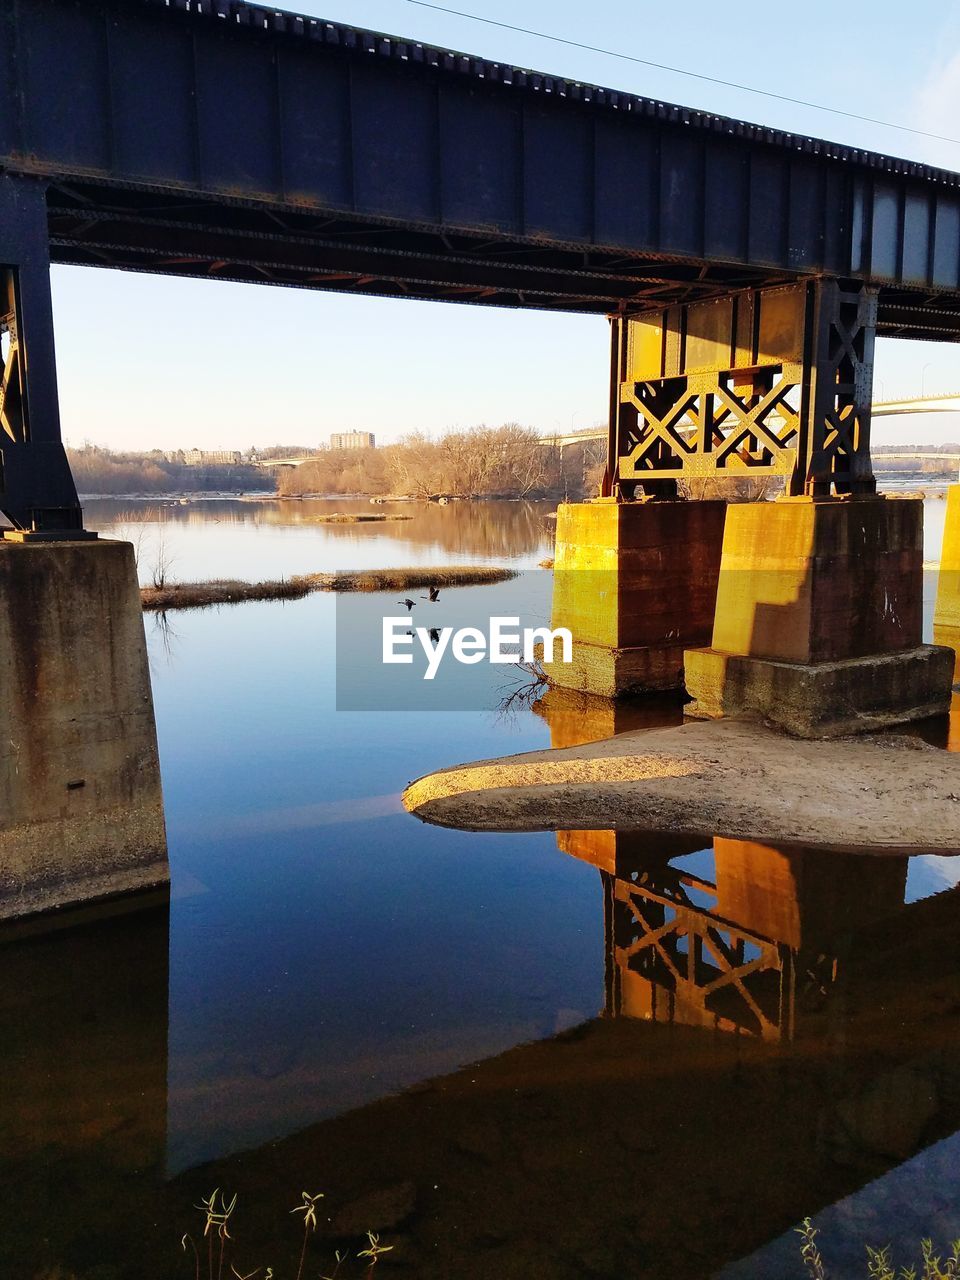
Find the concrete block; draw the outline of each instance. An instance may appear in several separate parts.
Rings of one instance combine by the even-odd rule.
[[[0,543],[0,920],[165,885],[169,878],[155,723],[141,608],[132,546],[118,541]]]
[[[732,718],[762,721],[801,738],[824,738],[873,731],[910,721],[949,713],[954,662],[953,651],[940,646],[924,645],[901,652],[810,664],[782,662],[721,652],[709,647],[685,653],[686,688],[693,700],[685,709],[687,715],[698,718]]]
[[[560,505],[557,521],[552,626],[569,628],[573,637],[573,664],[549,667],[551,681],[604,697],[618,697],[639,691],[678,688],[682,683],[682,653],[685,647],[708,643],[712,630],[726,504],[720,501],[623,503],[603,502]]]
[[[711,648],[729,654],[798,663],[815,663],[904,650],[920,645],[922,621],[922,500],[878,497],[788,498],[769,503],[731,505],[727,514]]]
[[[619,649],[579,641],[574,630],[574,639],[571,663],[541,661],[543,669],[551,683],[581,691],[600,698],[617,699],[644,692],[661,692],[682,688],[684,649],[680,644]],[[560,622],[555,618],[553,626],[568,625]],[[538,658],[542,653],[542,646],[536,646]],[[557,645],[556,654],[559,659],[560,650]]]

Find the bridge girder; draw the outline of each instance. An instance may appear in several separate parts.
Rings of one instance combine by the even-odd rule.
[[[0,169],[39,176],[52,184],[50,208],[53,261],[502,305],[628,313],[645,308],[658,288],[664,301],[692,301],[731,287],[754,287],[816,275],[862,280],[879,288],[878,332],[950,340],[960,335],[960,175],[925,166],[308,17],[225,0],[0,0]]]

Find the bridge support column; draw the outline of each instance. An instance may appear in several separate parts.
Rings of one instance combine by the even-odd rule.
[[[125,542],[30,540],[24,541],[0,540],[0,920],[161,886],[169,879],[155,726],[141,608],[132,547]]]
[[[0,509],[17,529],[37,535],[83,537],[82,526],[82,512],[62,442],[58,401],[51,293],[48,231],[44,185],[36,180],[0,174]]]
[[[551,683],[610,698],[646,691],[681,688],[684,648],[708,641],[712,629],[725,507],[723,501],[624,503],[603,500],[595,503],[563,504],[558,509],[554,571],[552,626],[569,628],[573,638],[573,663],[543,663]]]
[[[954,658],[949,649],[921,644],[922,594],[922,501],[850,496],[786,498],[770,503],[731,506],[727,514],[712,645],[685,654],[686,687],[694,700],[686,713],[703,718],[728,716],[763,720],[798,736],[822,737],[856,733],[948,712]]]

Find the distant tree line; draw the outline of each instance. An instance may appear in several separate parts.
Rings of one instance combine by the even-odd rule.
[[[216,465],[190,466],[170,460],[159,450],[144,453],[116,452],[86,443],[82,448],[66,450],[78,491],[85,495],[192,493],[210,491],[224,491],[235,492],[272,486],[272,480],[254,465]]]
[[[277,479],[280,496],[323,494],[407,495],[416,497],[447,496],[462,498],[528,498],[566,496],[578,498],[596,493],[603,466],[606,440],[590,440],[560,447],[520,424],[509,423],[495,427],[480,426],[447,432],[435,439],[419,432],[407,435],[395,444],[376,449],[330,450],[297,468],[283,469]]]
[[[910,441],[909,443],[882,445],[871,445],[871,451],[874,456],[892,453],[914,452],[960,454],[960,442],[950,442],[938,444],[918,444]]]
[[[606,438],[589,438],[562,447],[515,422],[495,427],[480,426],[447,432],[435,439],[417,431],[390,445],[374,449],[318,450],[295,444],[249,451],[263,460],[316,455],[298,467],[261,469],[248,463],[190,465],[163,451],[117,452],[91,444],[67,452],[79,492],[89,495],[264,491],[276,487],[281,497],[307,494],[479,498],[568,498],[575,501],[597,495],[605,460]],[[683,497],[725,497],[730,500],[759,500],[773,496],[783,485],[778,477],[742,475],[728,480],[691,480],[680,485]],[[929,473],[953,472],[956,464],[948,459],[886,459],[885,454],[913,449],[930,454],[960,454],[960,443],[926,446],[894,445],[874,446],[873,455],[878,471],[893,469]]]

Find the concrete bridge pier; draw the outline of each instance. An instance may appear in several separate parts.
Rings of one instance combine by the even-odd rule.
[[[0,921],[166,884],[168,869],[154,715],[135,562],[130,544],[100,541],[83,527],[82,512],[62,442],[56,379],[45,188],[35,179],[2,175],[0,179],[0,510],[13,527],[0,532]]]
[[[953,662],[948,650],[922,644],[922,502],[878,497],[870,457],[871,390],[878,290],[848,281],[818,279],[800,284],[743,290],[708,301],[683,302],[612,320],[610,422],[605,501],[559,508],[557,532],[553,624],[571,627],[575,661],[549,670],[553,680],[609,695],[680,685],[677,649],[685,648],[683,678],[694,717],[757,717],[801,736],[843,735],[947,712]],[[678,493],[705,490],[708,482],[738,502],[677,501]],[[785,491],[776,501],[757,501],[766,480],[775,480]]]
[[[712,644],[685,654],[685,684],[694,701],[685,708],[688,715],[705,718],[728,716],[763,720],[801,737],[825,737],[860,732],[948,713],[954,660],[950,649],[922,644],[922,500],[863,495],[784,498],[771,503],[731,506],[727,514]]]
[[[552,683],[611,699],[639,692],[672,690],[683,687],[683,649],[708,642],[713,622],[725,508],[724,502],[658,501],[623,503],[602,499],[593,503],[562,504],[558,510],[554,567],[552,626],[569,628],[573,638],[573,663],[544,663]]]
[[[165,885],[169,879],[156,732],[141,608],[132,546],[113,541],[0,541],[0,921]]]

